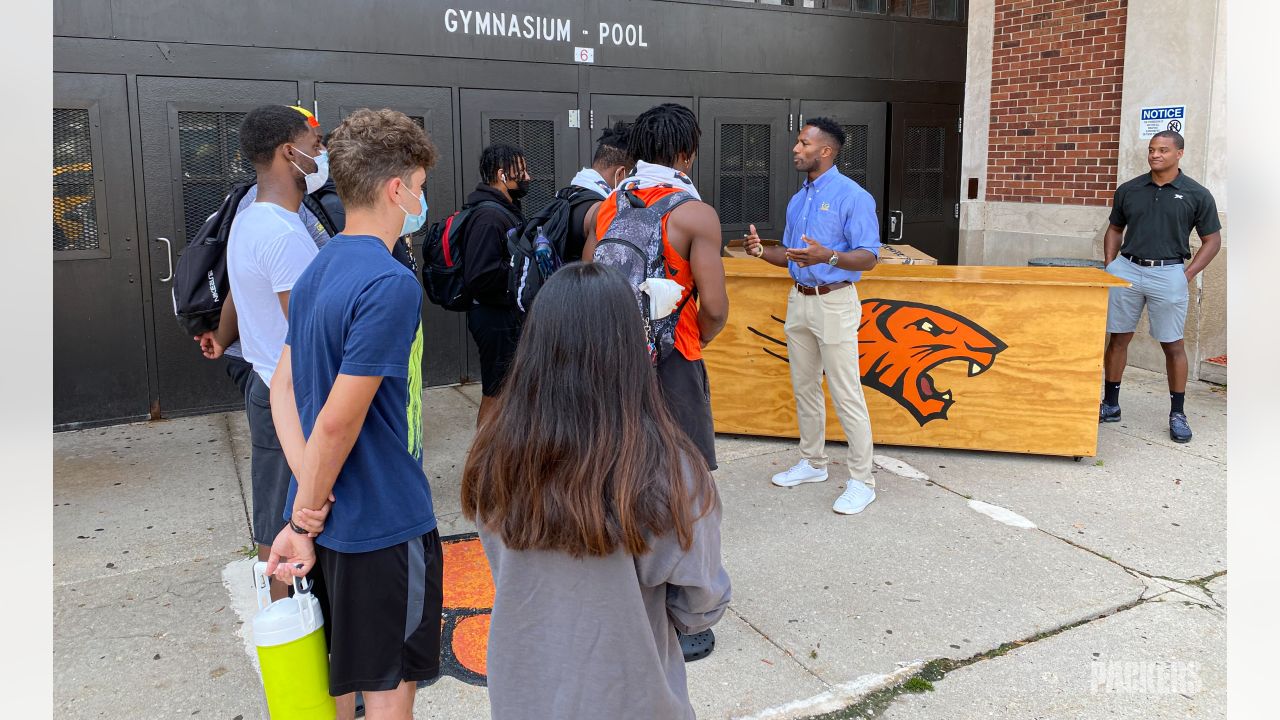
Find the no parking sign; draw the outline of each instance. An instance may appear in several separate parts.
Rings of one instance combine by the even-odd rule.
[[[1180,105],[1170,106],[1149,107],[1141,108],[1140,125],[1140,138],[1149,139],[1159,132],[1166,130],[1172,130],[1186,135],[1186,105]]]

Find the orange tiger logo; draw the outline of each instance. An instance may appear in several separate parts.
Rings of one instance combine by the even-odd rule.
[[[485,685],[487,681],[487,642],[495,590],[491,572],[485,553],[476,532],[442,538],[443,566],[443,604],[441,632],[441,672],[473,685]]]
[[[1007,348],[1007,344],[966,317],[939,307],[906,301],[871,298],[862,301],[862,315],[858,331],[860,376],[863,385],[877,390],[907,409],[921,426],[938,419],[946,419],[948,410],[956,402],[950,389],[939,390],[929,374],[930,370],[946,362],[963,361],[968,363],[968,376],[976,376],[991,367],[997,355]],[[772,337],[752,327],[748,330],[781,346],[785,341]],[[785,361],[786,357],[767,348],[762,348],[766,353]],[[783,319],[771,316],[776,322],[785,323]]]

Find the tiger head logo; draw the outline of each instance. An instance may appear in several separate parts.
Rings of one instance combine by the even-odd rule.
[[[938,389],[928,371],[946,362],[968,362],[968,376],[976,376],[987,370],[1007,345],[991,333],[965,317],[939,307],[899,300],[867,299],[862,302],[862,317],[858,332],[860,373],[863,385],[873,388],[890,397],[911,413],[921,426],[935,419],[946,419],[948,410],[955,401],[951,389]]]
[[[930,370],[946,362],[967,361],[969,376],[976,376],[991,367],[997,355],[1008,347],[1005,343],[969,319],[943,308],[913,302],[872,298],[862,301],[862,314],[858,331],[860,376],[863,386],[875,389],[894,400],[911,413],[921,426],[933,420],[946,419],[948,410],[955,401],[951,389],[939,390],[929,374]],[[748,331],[774,344],[785,347],[786,341],[749,326]],[[787,362],[786,356],[765,346],[763,352]],[[785,324],[784,319],[771,315],[778,324]]]

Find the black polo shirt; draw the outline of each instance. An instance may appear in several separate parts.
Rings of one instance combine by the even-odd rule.
[[[1109,223],[1126,229],[1120,252],[1144,259],[1190,259],[1189,235],[1193,226],[1201,238],[1220,230],[1215,201],[1208,190],[1179,170],[1177,177],[1165,185],[1157,185],[1149,172],[1120,185],[1115,192]]]

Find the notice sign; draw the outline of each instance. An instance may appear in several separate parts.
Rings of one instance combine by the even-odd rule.
[[[1141,108],[1140,129],[1140,138],[1149,139],[1159,132],[1166,130],[1172,130],[1185,135],[1186,109],[1185,105],[1153,107]]]

